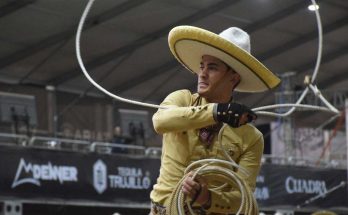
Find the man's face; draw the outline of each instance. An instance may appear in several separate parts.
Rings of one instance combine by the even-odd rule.
[[[223,62],[217,58],[208,55],[204,55],[201,62],[200,67],[200,71],[197,73],[198,77],[198,82],[197,91],[201,96],[205,98],[210,102],[214,102],[218,103],[227,102],[230,100],[233,88],[240,78],[239,74],[236,73]]]

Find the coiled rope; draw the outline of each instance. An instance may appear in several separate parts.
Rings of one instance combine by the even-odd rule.
[[[232,188],[235,190],[239,190],[241,194],[241,204],[236,214],[242,213],[246,215],[258,215],[258,205],[251,189],[244,179],[246,177],[250,174],[244,168],[240,166],[231,158],[223,147],[222,142],[222,136],[224,129],[227,125],[225,123],[220,130],[218,136],[219,145],[226,159],[227,160],[215,159],[204,159],[196,161],[191,164],[185,169],[184,176],[179,182],[175,188],[170,198],[170,202],[167,208],[167,215],[185,215],[187,211],[191,214],[195,214],[192,208],[190,200],[185,197],[182,192],[182,184],[188,173],[192,171],[194,172],[193,179],[198,175],[203,178],[208,182],[214,180],[214,184],[208,183],[208,189],[222,192],[221,191],[226,189],[230,192]],[[233,170],[238,169],[238,172]]]
[[[247,177],[245,170],[234,162],[223,147],[221,141],[221,136],[224,129],[221,127],[218,137],[221,149],[225,156],[227,161],[216,159],[210,159],[200,160],[193,163],[185,170],[185,175],[191,171],[195,172],[194,178],[198,174],[203,177],[207,177],[210,175],[214,175],[214,179],[221,181],[221,186],[217,188],[209,187],[211,189],[222,189],[228,186],[238,188],[241,194],[241,204],[238,210],[237,214],[243,213],[247,215],[258,215],[258,210],[257,203],[250,188],[243,179],[243,177]],[[310,81],[307,81],[307,86],[295,104],[284,104],[270,105],[252,109],[260,115],[266,115],[280,117],[285,117],[289,116],[298,108],[303,108],[313,110],[326,111],[334,113],[338,116],[340,112],[326,100],[319,90],[313,83],[318,73],[322,54],[322,28],[319,11],[315,10],[318,32],[318,51],[316,63],[314,71]],[[80,45],[80,39],[82,30],[87,16],[95,0],[89,0],[80,20],[77,31],[75,45],[78,62],[86,78],[98,89],[107,95],[119,101],[142,106],[154,108],[167,108],[162,106],[132,100],[120,97],[106,90],[93,80],[88,73],[81,58]],[[176,214],[181,215],[185,214],[184,206],[186,205],[190,214],[194,214],[191,206],[188,200],[186,200],[181,190],[181,184],[185,177],[184,176],[175,189],[171,198],[167,213],[171,215]],[[317,97],[323,101],[326,107],[322,107],[318,106],[301,104],[310,89],[313,91]],[[285,113],[268,112],[263,110],[279,108],[280,107],[290,107],[292,108]],[[233,171],[234,167],[243,174],[240,175]],[[313,5],[316,5],[315,0],[311,0]]]

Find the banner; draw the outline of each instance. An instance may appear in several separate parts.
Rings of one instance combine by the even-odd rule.
[[[271,122],[271,154],[278,157],[293,157],[311,160],[315,160],[321,156],[322,150],[324,146],[326,141],[324,138],[324,132],[322,129],[308,128],[292,128],[289,123],[281,122]],[[327,159],[324,155],[324,159],[327,160]]]
[[[301,167],[280,165],[264,164],[258,177],[257,178],[257,186],[255,192],[255,196],[260,206],[260,207],[273,206],[284,206],[282,205],[300,207],[347,207],[348,203],[347,199],[346,178],[346,170],[312,168],[308,167]]]
[[[9,147],[1,146],[0,151],[0,197],[4,199],[13,197],[21,199],[36,200],[46,202],[50,200],[59,200],[71,203],[78,201],[111,203],[139,205],[150,205],[149,195],[159,173],[160,158],[136,157],[132,156],[89,153],[82,153],[20,147]],[[264,164],[258,177],[255,195],[260,207],[283,206],[348,207],[346,186],[341,184],[346,182],[346,170],[324,169]],[[303,204],[318,195],[322,196],[306,205]]]
[[[142,203],[149,203],[149,194],[158,175],[160,163],[158,159],[144,158],[131,158],[127,156],[115,155],[106,155],[90,153],[82,153],[36,149],[13,147],[0,147],[0,176],[1,180],[0,187],[0,196],[27,198],[54,199],[71,200],[75,199],[80,200],[84,199],[89,200],[113,202]]]

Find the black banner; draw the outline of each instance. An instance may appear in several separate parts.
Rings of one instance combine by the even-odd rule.
[[[155,182],[159,172],[160,160],[144,157],[135,157],[89,153],[85,153],[16,147],[7,147],[1,146],[0,151],[0,197],[14,197],[24,199],[30,199],[43,200],[56,199],[64,201],[74,200],[83,201],[96,201],[106,203],[149,204],[149,194]],[[323,169],[304,167],[285,166],[264,164],[257,179],[257,186],[255,194],[260,207],[279,206],[299,206],[304,207],[308,206],[321,207],[347,207],[348,203],[347,199],[346,170]]]
[[[302,167],[266,164],[263,165],[260,173],[257,179],[257,187],[255,191],[255,195],[260,206],[279,206],[283,205],[301,207],[313,206],[320,207],[348,207],[347,196],[347,188],[346,184],[347,178],[347,174],[345,170],[329,169]]]
[[[124,156],[95,154],[93,153],[81,153],[61,151],[11,147],[0,147],[0,173],[1,182],[0,184],[1,196],[9,196],[22,198],[43,199],[82,200],[88,200],[114,202],[120,203],[124,202],[129,203],[149,203],[149,194],[158,175],[160,163],[158,159],[144,158],[131,158]]]

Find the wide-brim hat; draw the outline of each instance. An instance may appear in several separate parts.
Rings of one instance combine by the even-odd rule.
[[[228,65],[241,76],[241,81],[235,89],[236,91],[245,92],[261,92],[275,87],[280,83],[280,79],[276,76],[260,62],[250,54],[250,42],[249,35],[241,29],[234,27],[227,29],[218,35],[209,31],[197,27],[189,26],[179,26],[172,29],[169,34],[168,37],[169,46],[172,53],[179,62],[191,72],[196,73],[200,71],[200,65],[203,55],[208,55],[213,56],[221,60]]]
[[[320,210],[322,211],[317,211],[311,214],[312,215],[338,215],[334,212],[325,210]]]

